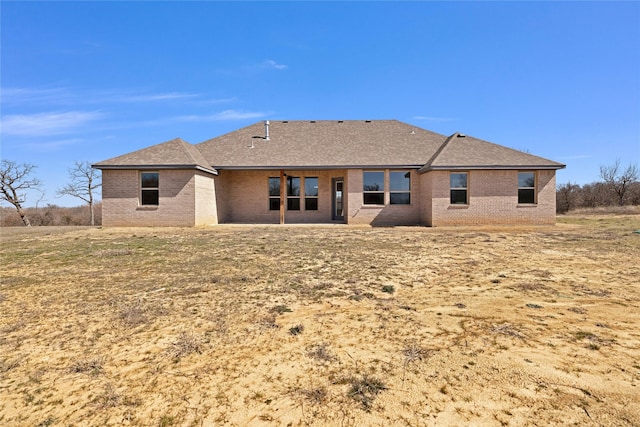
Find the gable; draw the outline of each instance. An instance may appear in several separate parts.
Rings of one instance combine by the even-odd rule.
[[[194,168],[213,174],[218,173],[211,166],[196,147],[179,138],[172,140],[126,154],[94,164],[93,167],[100,169],[148,168],[157,168],[161,169],[174,168],[184,169],[185,168]]]
[[[459,169],[559,169],[565,167],[565,165],[534,155],[458,133],[455,133],[446,140],[428,163],[422,168],[421,173],[428,170]]]

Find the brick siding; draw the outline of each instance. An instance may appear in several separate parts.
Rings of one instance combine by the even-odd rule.
[[[428,172],[421,177],[421,184],[430,189],[431,193],[431,207],[422,210],[423,224],[433,226],[458,225],[499,224],[555,224],[555,170],[544,170],[536,171],[536,181],[537,203],[532,205],[518,205],[518,170],[473,170],[468,172],[468,205],[450,205],[450,186],[449,171],[434,171]],[[423,195],[428,198],[428,193]]]
[[[289,176],[301,177],[301,187],[305,177],[318,177],[318,211],[306,211],[302,196],[299,211],[285,211],[285,223],[332,223],[332,178],[344,178],[344,202],[345,222],[349,224],[394,225],[411,225],[420,224],[430,226],[489,224],[553,224],[555,220],[555,170],[536,171],[536,205],[518,205],[518,170],[485,170],[468,172],[468,185],[469,203],[465,205],[450,205],[449,171],[432,171],[422,174],[411,170],[411,205],[389,205],[389,169],[385,169],[385,204],[380,206],[363,206],[363,169],[344,170],[286,170]],[[159,170],[160,199],[158,207],[139,206],[140,176],[137,170],[107,170],[103,170],[103,226],[191,226],[224,223],[279,223],[279,210],[269,210],[268,177],[279,177],[279,170],[236,171],[222,169],[216,177],[193,170]]]

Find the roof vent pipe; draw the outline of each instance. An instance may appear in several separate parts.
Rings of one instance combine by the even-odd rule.
[[[264,124],[265,128],[265,135],[264,139],[266,140],[270,140],[269,131],[269,124],[270,124],[268,120],[265,120]]]

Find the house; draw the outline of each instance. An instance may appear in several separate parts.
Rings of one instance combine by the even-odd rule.
[[[103,226],[194,226],[224,223],[335,223],[381,225],[416,225],[437,226],[467,224],[553,224],[555,220],[555,172],[566,165],[458,133],[448,137],[395,120],[353,121],[270,121],[257,123],[195,145],[176,139],[97,163],[93,167],[102,170]]]

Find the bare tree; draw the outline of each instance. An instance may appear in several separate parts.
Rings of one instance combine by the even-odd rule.
[[[580,185],[569,183],[559,185],[557,186],[556,195],[556,213],[565,213],[577,207],[578,201],[577,201],[580,190]]]
[[[15,207],[25,226],[31,226],[31,225],[21,205],[26,201],[26,191],[36,189],[41,185],[41,181],[31,175],[36,166],[34,165],[25,163],[20,165],[13,161],[3,159],[0,168],[0,201],[5,201],[11,204]]]
[[[639,177],[639,172],[636,164],[629,164],[625,170],[621,172],[620,164],[620,160],[616,159],[615,164],[608,166],[600,165],[600,176],[608,187],[617,195],[619,204],[620,206],[624,205],[624,199],[630,185],[637,181]]]
[[[90,162],[86,161],[76,161],[73,167],[68,169],[70,182],[65,186],[57,191],[58,196],[68,195],[78,198],[88,203],[90,212],[90,223],[93,227],[95,224],[94,203],[93,192],[102,185],[99,174],[96,170],[92,168]]]

